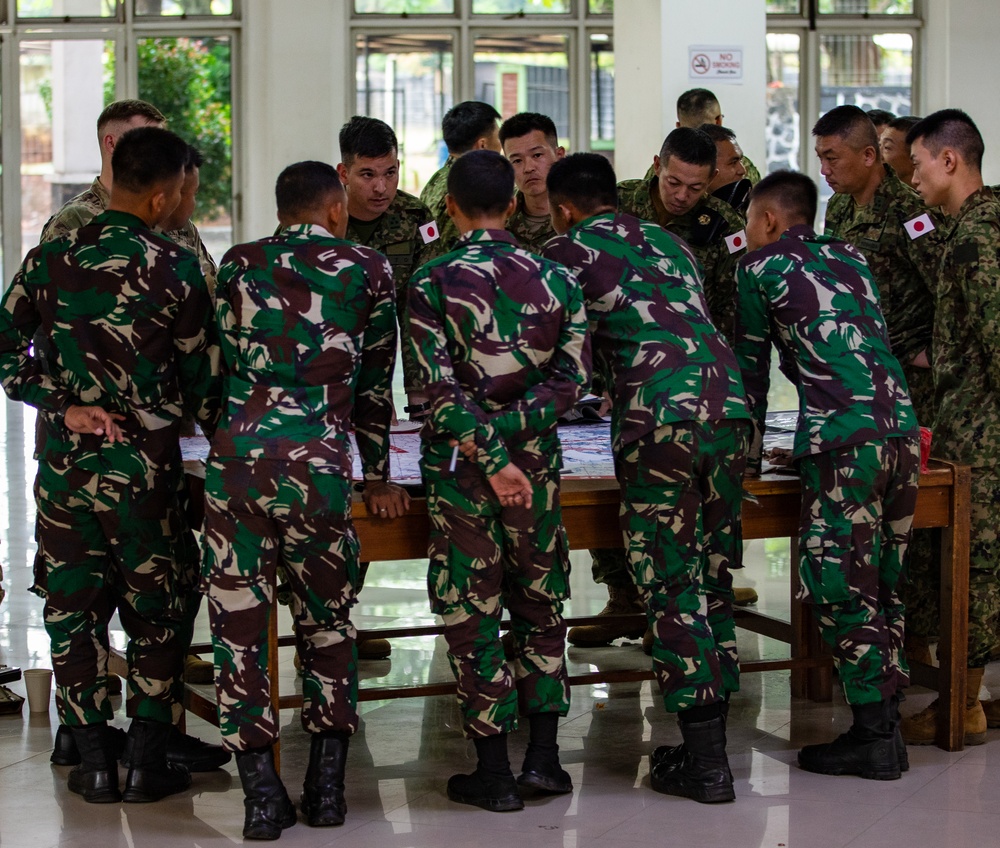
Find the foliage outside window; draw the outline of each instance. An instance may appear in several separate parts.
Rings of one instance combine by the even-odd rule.
[[[118,0],[17,0],[16,7],[16,13],[19,18],[113,18],[118,16]]]
[[[497,15],[495,14],[508,15],[565,14],[571,11],[570,0],[472,0],[472,14]]]
[[[911,15],[915,13],[914,0],[819,0],[818,11],[822,14],[855,15]]]
[[[135,0],[135,14],[140,17],[153,16],[229,16],[233,14],[233,0]]]

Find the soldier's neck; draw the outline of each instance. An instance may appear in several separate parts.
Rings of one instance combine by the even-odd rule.
[[[863,188],[858,192],[851,195],[857,207],[863,207],[868,205],[873,201],[875,193],[885,177],[885,171],[883,166],[880,161],[874,168],[872,168],[868,180]]]
[[[550,213],[550,206],[547,192],[543,195],[523,195],[525,204],[525,211],[527,215],[534,217],[547,217]]]

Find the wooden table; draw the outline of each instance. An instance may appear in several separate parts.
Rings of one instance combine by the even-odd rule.
[[[942,529],[939,669],[921,665],[913,669],[914,682],[939,690],[941,702],[936,744],[948,751],[963,749],[967,635],[970,469],[932,459],[930,471],[921,475],[914,527]],[[745,540],[780,537],[792,538],[791,622],[786,622],[751,610],[736,609],[737,625],[790,644],[789,658],[741,663],[742,672],[791,670],[792,695],[820,700],[832,699],[832,657],[822,644],[808,606],[796,601],[798,586],[795,541],[798,532],[799,486],[797,477],[773,474],[747,481],[746,488],[757,502],[743,502],[743,535]],[[621,536],[618,527],[619,490],[613,480],[564,480],[561,495],[564,521],[572,549],[621,547]],[[424,500],[415,498],[407,515],[389,522],[369,516],[359,497],[355,499],[352,512],[365,561],[382,561],[426,557],[429,524]],[[398,688],[367,687],[359,691],[361,701],[455,693],[454,682]],[[593,673],[570,676],[571,685],[653,679],[651,668]],[[218,724],[215,702],[195,689],[187,689],[187,708],[209,721]],[[389,638],[440,633],[440,625],[370,630],[365,635]],[[278,682],[276,645],[294,644],[292,636],[278,637],[275,611],[271,611],[271,680]],[[301,706],[301,695],[280,696],[275,685],[272,697],[276,710]],[[570,619],[572,624],[601,623],[609,619],[592,617]],[[194,646],[196,652],[209,651],[210,646]]]

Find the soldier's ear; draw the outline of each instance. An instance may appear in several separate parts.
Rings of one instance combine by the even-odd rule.
[[[505,214],[505,220],[509,218],[514,212],[517,206],[517,201],[516,196],[512,196],[508,204]]]
[[[346,186],[348,182],[348,174],[346,166],[342,163],[338,163],[336,167],[337,172],[340,178],[342,183]]]

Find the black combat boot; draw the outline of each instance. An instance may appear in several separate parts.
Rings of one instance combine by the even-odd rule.
[[[185,767],[166,761],[166,744],[172,729],[171,724],[145,719],[133,718],[129,731],[129,768],[122,800],[129,803],[139,803],[152,802],[187,789],[191,783],[190,773]]]
[[[81,757],[70,727],[60,724],[57,730],[50,762],[54,764],[64,766],[77,765],[81,763]],[[127,737],[125,731],[117,727],[107,726],[107,736],[112,748],[116,761],[121,758],[125,748]]]
[[[735,800],[733,781],[726,754],[725,723],[721,713],[721,704],[714,704],[685,711],[680,714],[680,727],[683,739],[683,757],[679,765],[672,762],[661,763],[651,768],[651,782],[654,790],[667,794],[691,798],[702,803],[718,803]],[[690,716],[715,712],[714,717],[703,721],[691,721]]]
[[[798,756],[799,765],[805,770],[821,774],[840,775],[859,775],[865,779],[886,780],[898,779],[901,774],[900,760],[895,741],[895,729],[887,718],[888,709],[885,702],[851,706],[854,721],[850,729],[830,743],[807,746],[800,750]]]
[[[282,830],[290,827],[296,823],[296,811],[274,766],[273,747],[266,747],[237,752],[236,763],[244,793],[245,817],[243,839],[269,841],[278,840]]]
[[[663,768],[680,767],[683,763],[685,749],[683,742],[679,745],[668,746],[670,745],[659,746],[652,751],[649,756],[650,772],[657,766]],[[727,692],[724,700],[721,704],[721,714],[725,725],[728,721],[729,704],[731,693]],[[732,775],[730,770],[730,780],[732,780]]]
[[[116,803],[122,801],[122,795],[119,790],[118,767],[117,758],[105,721],[95,724],[80,726],[74,726],[70,730],[81,761],[70,773],[68,779],[68,788],[73,792],[80,795],[89,803]]]
[[[529,715],[530,737],[521,772],[516,781],[519,786],[550,794],[564,794],[572,792],[573,786],[569,774],[561,768],[558,756],[557,732],[559,715],[553,712]]]
[[[327,731],[312,734],[309,763],[306,772],[300,804],[310,826],[315,827],[336,826],[344,824],[347,809],[344,794],[346,761],[350,735],[343,731]]]
[[[449,799],[461,803],[473,805],[495,812],[523,810],[524,804],[517,791],[517,783],[511,771],[507,751],[507,733],[474,739],[479,761],[476,770],[470,774],[455,774],[448,780],[447,791]]]
[[[185,767],[189,772],[196,773],[212,771],[220,768],[230,762],[232,755],[221,746],[207,743],[195,737],[182,733],[176,726],[172,726],[166,745],[166,757],[168,762]]]
[[[901,731],[901,716],[899,710],[900,696],[897,694],[883,702],[885,709],[884,722],[892,729],[895,748],[901,773],[909,770],[908,752]]]

